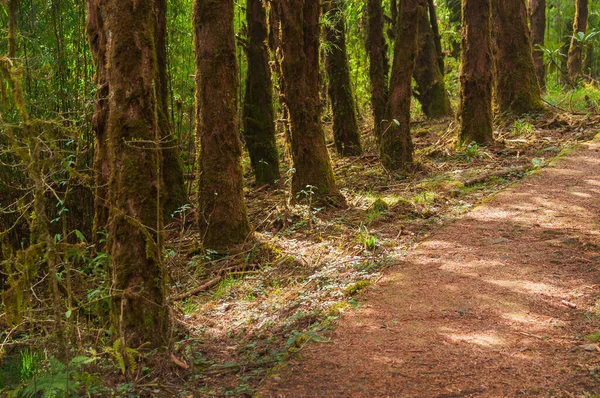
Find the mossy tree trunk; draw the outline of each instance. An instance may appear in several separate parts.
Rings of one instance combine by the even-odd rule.
[[[94,113],[92,119],[92,129],[95,139],[94,163],[95,183],[95,202],[93,230],[93,241],[98,244],[101,236],[97,233],[107,228],[109,208],[108,203],[108,184],[110,172],[110,166],[108,156],[107,136],[109,83],[106,76],[108,43],[106,35],[108,31],[105,25],[105,16],[101,6],[101,0],[87,0],[87,33],[95,68],[94,82],[96,86],[94,106]]]
[[[445,0],[446,6],[449,12],[449,20],[452,25],[460,27],[462,19],[461,8],[461,0]],[[460,45],[460,41],[452,41],[451,46],[452,47],[450,55],[457,60],[460,56],[460,52],[461,50]]]
[[[386,119],[380,142],[380,159],[384,167],[388,170],[396,170],[403,169],[412,164],[413,160],[413,146],[410,134],[410,111],[412,92],[412,81],[417,52],[418,21],[426,13],[426,9],[420,6],[420,0],[403,0],[401,3],[398,23],[397,38],[395,43],[394,56],[390,80],[390,91],[389,98],[386,108]]]
[[[419,12],[418,31],[418,49],[416,65],[414,72],[414,78],[417,84],[416,91],[416,96],[422,107],[423,111],[428,118],[433,119],[441,118],[452,114],[450,100],[446,88],[443,74],[440,69],[438,55],[435,45],[434,36],[427,13]],[[423,10],[427,10],[428,5],[426,0],[420,0],[420,6]]]
[[[187,196],[182,164],[180,158],[177,138],[173,134],[169,118],[168,96],[167,51],[166,13],[167,9],[167,0],[154,0],[156,21],[155,30],[155,42],[157,57],[157,72],[156,89],[158,104],[158,119],[161,136],[163,161],[162,176],[164,185],[163,194],[164,213],[166,218],[170,220],[170,215],[177,209],[187,202]]]
[[[518,116],[529,113],[539,113],[545,110],[541,97],[541,92],[533,64],[532,52],[527,10],[525,0],[493,0],[492,3],[494,50],[495,48],[494,65],[495,76],[494,91],[494,100],[498,114]]]
[[[336,187],[330,159],[327,151],[324,133],[320,119],[319,76],[319,32],[320,2],[312,0],[279,0],[281,28],[282,71],[285,82],[284,100],[289,110],[291,122],[291,152],[295,171],[292,178],[292,194],[294,199],[309,200],[315,203],[337,205],[345,205],[345,200]]]
[[[371,86],[371,99],[374,122],[374,130],[376,138],[379,140],[383,131],[386,108],[388,97],[388,71],[389,67],[387,55],[387,46],[384,35],[384,14],[382,6],[382,0],[368,0],[368,29],[366,46],[369,60],[369,74]]]
[[[442,75],[445,75],[444,54],[442,48],[441,39],[441,35],[439,30],[439,26],[437,18],[436,5],[434,0],[427,0],[429,15],[430,22],[436,51],[438,59],[439,68]]]
[[[241,163],[242,147],[239,135],[237,90],[239,85],[233,26],[234,10],[233,0],[195,0],[193,10],[196,57],[196,94],[197,114],[196,131],[199,172],[198,179],[199,225],[204,234],[204,247],[220,250],[245,241],[250,233],[250,225],[244,200],[243,183],[243,175]]]
[[[530,0],[530,16],[531,22],[532,44],[534,66],[541,90],[545,88],[545,68],[543,51],[539,49],[540,46],[544,47],[545,41],[546,19],[546,0]]]
[[[271,76],[269,65],[269,56],[266,43],[267,37],[266,11],[263,5],[264,0],[247,0],[246,9],[246,17],[248,29],[247,55],[248,63],[248,70],[246,78],[246,85],[243,114],[244,135],[257,185],[262,186],[267,184],[272,185],[280,179],[279,158],[275,134],[273,102],[273,92]]]
[[[569,78],[572,83],[575,83],[582,73],[583,59],[583,49],[581,40],[576,39],[580,32],[586,33],[589,13],[588,4],[588,0],[576,0],[576,7],[575,16],[573,24],[571,43],[569,48],[567,65]]]
[[[326,69],[328,77],[328,91],[333,113],[333,133],[336,150],[342,156],[353,156],[360,155],[362,151],[353,92],[351,84],[345,34],[345,19],[343,9],[344,0],[326,0],[323,5],[331,23],[325,25],[325,38],[329,44],[326,56]]]
[[[106,80],[108,84],[108,115],[106,127],[106,140],[109,163],[109,175],[108,196],[110,205],[108,219],[108,248],[112,263],[111,321],[116,333],[128,347],[136,347],[149,341],[153,347],[159,347],[165,342],[168,325],[168,313],[165,303],[165,280],[160,258],[162,254],[160,239],[162,227],[162,209],[160,205],[160,196],[162,160],[160,150],[160,128],[158,124],[156,86],[155,14],[153,2],[141,2],[134,0],[103,0],[102,4],[104,36],[108,41],[106,63]]]
[[[468,144],[474,141],[479,144],[485,144],[493,142],[492,127],[492,84],[493,80],[492,65],[491,30],[491,5],[490,0],[463,0],[462,13],[463,18],[462,49],[462,54],[460,74],[461,90],[458,118],[460,124],[459,145]]]

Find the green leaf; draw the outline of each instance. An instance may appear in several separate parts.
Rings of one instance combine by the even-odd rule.
[[[69,319],[70,318],[72,314],[72,310],[70,309],[68,309],[65,314],[66,319]]]

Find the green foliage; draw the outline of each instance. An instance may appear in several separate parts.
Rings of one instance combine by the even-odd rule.
[[[514,121],[512,129],[513,134],[518,137],[520,136],[527,135],[533,133],[534,129],[533,125],[528,121],[524,119],[519,119],[515,121]]]
[[[370,234],[366,226],[362,225],[359,228],[359,232],[357,237],[359,242],[365,250],[372,251],[376,250],[378,246],[378,240],[377,236]]]
[[[31,398],[58,398],[76,396],[79,388],[81,384],[80,380],[86,379],[85,372],[82,372],[82,367],[95,361],[95,358],[91,358],[83,356],[78,356],[74,358],[66,365],[61,362],[54,357],[50,357],[48,364],[45,368],[40,368],[37,355],[32,354],[31,351],[26,351],[26,354],[21,356],[21,376],[27,378],[23,380],[24,384],[15,390],[9,392],[8,396],[12,397]]]

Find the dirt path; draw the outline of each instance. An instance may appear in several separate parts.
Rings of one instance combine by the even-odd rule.
[[[585,393],[600,393],[600,347],[585,340],[585,336],[600,331],[600,251],[600,140],[595,140],[480,206],[457,222],[441,229],[408,255],[403,262],[391,269],[378,285],[365,294],[365,307],[344,316],[328,343],[311,343],[278,374],[271,377],[258,395],[264,397],[459,397],[551,396],[583,397]]]

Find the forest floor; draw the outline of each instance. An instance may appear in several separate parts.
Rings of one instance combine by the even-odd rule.
[[[455,148],[455,121],[417,121],[411,124],[417,167],[409,173],[388,173],[381,167],[369,129],[373,121],[364,120],[364,155],[341,159],[331,150],[336,181],[347,201],[347,208],[316,208],[309,203],[290,205],[288,174],[276,189],[253,186],[251,169],[245,158],[247,211],[255,230],[252,240],[224,254],[202,248],[202,238],[194,227],[194,207],[186,204],[167,227],[165,259],[169,272],[169,304],[175,321],[167,355],[132,346],[124,359],[109,331],[108,318],[90,316],[108,306],[109,278],[103,273],[102,252],[85,261],[96,277],[73,275],[73,284],[84,311],[66,319],[73,368],[67,371],[80,395],[143,397],[265,396],[497,396],[523,394],[592,397],[600,377],[600,244],[599,227],[600,162],[599,143],[586,144],[600,132],[600,114],[586,115],[563,112],[505,122],[496,128],[494,146]],[[52,359],[54,339],[47,329],[10,329],[0,316],[0,384],[0,396],[25,388],[35,392],[42,380],[54,381],[57,372],[66,377],[65,368]],[[123,375],[124,360],[136,364],[133,374]],[[81,251],[94,254],[93,245],[81,242]]]
[[[333,160],[337,181],[350,205],[344,209],[314,209],[307,205],[289,206],[287,188],[271,190],[251,186],[251,174],[247,175],[249,214],[256,231],[256,240],[226,254],[199,249],[199,238],[187,222],[193,215],[181,213],[169,237],[170,263],[177,329],[174,338],[172,362],[164,364],[164,373],[140,374],[134,391],[192,396],[252,396],[267,378],[262,396],[372,396],[389,395],[424,396],[487,393],[497,396],[523,390],[535,396],[537,391],[593,391],[599,354],[589,351],[600,335],[584,340],[587,335],[600,331],[600,306],[594,308],[599,292],[598,228],[589,223],[599,218],[593,183],[600,174],[600,165],[578,152],[544,170],[551,160],[599,134],[600,117],[555,114],[519,120],[498,127],[493,147],[484,148],[473,145],[457,151],[452,140],[455,134],[453,122],[415,122],[412,127],[419,169],[407,175],[384,172],[365,128],[365,156]],[[482,207],[473,208],[525,177],[526,181]],[[579,362],[580,369],[567,366],[567,359]]]
[[[591,397],[600,392],[600,186],[600,139],[581,146],[542,170],[480,205],[456,221],[438,230],[386,271],[380,281],[365,293],[363,306],[346,314],[333,332],[326,333],[327,342],[309,344],[301,354],[272,374],[258,395],[264,397],[470,397],[538,396]]]

